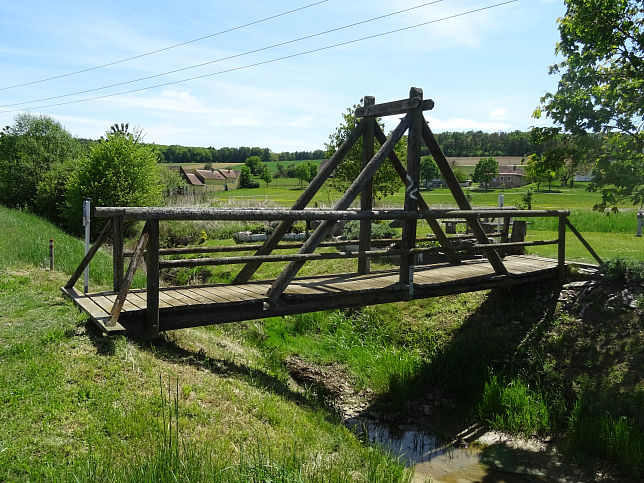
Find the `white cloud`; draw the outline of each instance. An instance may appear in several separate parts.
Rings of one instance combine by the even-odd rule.
[[[197,114],[207,114],[216,112],[212,109],[208,108],[196,97],[187,91],[183,91],[171,89],[165,89],[158,95],[134,94],[136,95],[124,95],[100,99],[101,102],[118,105],[128,108],[140,108]]]
[[[497,120],[502,120],[506,119],[508,114],[509,114],[509,110],[501,107],[500,107],[493,110],[489,113],[490,118]]]

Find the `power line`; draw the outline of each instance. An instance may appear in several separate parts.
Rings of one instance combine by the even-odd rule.
[[[98,91],[160,77],[209,65],[241,57],[282,46],[295,43],[353,27],[400,14],[428,6],[433,4],[440,3],[447,0],[434,0],[428,2],[404,9],[392,12],[331,29],[282,42],[259,48],[193,65],[172,70],[139,78],[103,86],[60,95],[12,103],[4,105],[0,105],[0,108],[11,107],[63,98]]]
[[[237,67],[227,69],[208,74],[197,76],[125,91],[82,99],[78,99],[64,102],[32,107],[31,109],[41,109],[97,100],[167,86],[205,78],[268,64],[297,57],[319,52],[376,38],[381,37],[448,20],[510,4],[515,3],[520,0],[509,0],[506,1],[444,17],[384,32],[305,51]],[[26,109],[16,109],[10,110],[0,111],[0,113],[6,113],[22,111]]]
[[[122,63],[169,50],[234,31],[271,20],[297,12],[329,1],[330,0],[321,0],[316,2],[300,7],[247,23],[207,35],[155,50],[100,65],[71,72],[33,81],[13,85],[4,87],[0,87],[0,91],[26,86],[75,75]]]

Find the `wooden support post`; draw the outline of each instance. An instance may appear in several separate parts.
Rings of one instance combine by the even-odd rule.
[[[363,144],[361,164],[363,170],[374,155],[374,125],[376,122],[375,117],[366,117],[367,124],[366,129],[363,135]],[[361,220],[360,225],[359,246],[361,251],[367,251],[371,250],[372,227],[372,220]],[[373,179],[369,179],[361,193],[361,211],[371,211],[373,208]],[[370,260],[368,257],[358,258],[358,274],[367,274],[370,270]],[[365,96],[363,102],[364,107],[375,105],[375,97],[369,96]]]
[[[511,219],[511,217],[507,216],[503,218],[503,224],[501,230],[501,234],[500,238],[499,243],[507,243],[509,240],[509,234]],[[504,250],[500,250],[500,256],[505,258],[506,251]]]
[[[560,281],[564,281],[566,276],[565,258],[566,228],[566,216],[559,216],[558,235],[558,267],[559,277]]]
[[[147,294],[146,317],[146,334],[150,339],[158,337],[159,331],[159,219],[149,220],[149,235],[147,253],[147,281],[146,288]]]
[[[451,246],[449,239],[445,235],[439,223],[435,218],[427,217],[426,220],[441,246],[445,249],[445,253],[449,261],[454,264],[460,264],[461,262],[458,256]],[[391,151],[387,157],[405,185],[406,187],[409,183],[407,176],[407,171],[398,157],[395,151]],[[379,143],[383,144],[386,140],[386,136],[378,124],[376,122],[375,127],[375,136]],[[429,210],[429,207],[419,191],[418,196],[418,205],[421,210]]]
[[[512,231],[510,241],[513,242],[522,242],[525,240],[527,227],[527,222],[523,220],[517,220],[515,219],[512,227]],[[505,253],[512,255],[525,255],[525,250],[523,246],[518,246],[516,247],[507,249]]]
[[[121,284],[115,301],[110,314],[108,322],[106,324],[107,327],[114,327],[118,321],[124,303],[131,286],[138,265],[143,257],[149,235],[150,220],[145,225],[142,234],[138,241],[136,246],[125,276]]]
[[[412,118],[408,136],[407,165],[407,185],[405,193],[404,206],[404,211],[417,211],[418,205],[419,181],[420,151],[422,135],[422,124],[424,120],[421,109],[417,108],[409,113]],[[400,281],[401,287],[408,287],[409,297],[413,296],[413,285],[414,255],[400,257]],[[417,219],[405,220],[403,228],[401,248],[407,250],[415,247],[417,224]],[[411,87],[409,98],[419,98],[422,104],[423,93],[422,89]]]
[[[390,137],[382,146],[357,177],[341,198],[334,206],[332,210],[346,210],[351,204],[366,184],[373,176],[386,157],[388,152],[393,149],[410,125],[411,115],[407,114],[393,132]],[[268,292],[268,297],[274,301],[281,295],[305,262],[301,261],[290,263],[282,273],[275,280]],[[318,246],[329,234],[335,225],[336,221],[327,220],[322,222],[297,253],[312,253]]]
[[[124,259],[123,255],[124,239],[124,216],[112,216],[113,256],[113,289],[117,294],[120,290],[124,275]]]
[[[438,166],[458,205],[461,210],[471,210],[471,206],[464,193],[446,158],[429,127],[423,118],[422,127],[422,133],[423,139]],[[495,249],[492,247],[484,252],[486,256],[497,274],[510,275]],[[468,223],[479,244],[489,244],[488,239],[478,219],[479,218],[470,218]]]
[[[367,124],[367,120],[363,119],[349,135],[324,166],[319,170],[317,175],[311,182],[293,205],[291,210],[300,210],[304,209],[350,150],[364,132]],[[256,255],[265,255],[270,254],[294,223],[294,221],[282,220],[272,233],[261,248],[257,250]],[[241,270],[232,282],[234,284],[239,284],[247,282],[257,270],[261,266],[261,262],[250,262]]]

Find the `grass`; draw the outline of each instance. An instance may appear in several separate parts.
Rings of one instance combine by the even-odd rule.
[[[215,328],[190,329],[167,335],[151,345],[119,337],[107,339],[95,333],[71,304],[62,300],[58,291],[70,274],[43,268],[39,258],[16,248],[3,237],[0,254],[0,427],[0,480],[97,481],[268,481],[344,481],[349,473],[371,481],[406,481],[410,477],[402,465],[385,453],[365,446],[315,399],[289,387],[280,375],[271,371],[268,358]],[[68,239],[44,222],[39,226],[30,214],[2,209],[3,225],[13,241],[36,236],[37,228],[70,245],[77,264],[82,255],[81,240]],[[169,427],[167,390],[161,395],[158,380],[171,383],[172,433]]]

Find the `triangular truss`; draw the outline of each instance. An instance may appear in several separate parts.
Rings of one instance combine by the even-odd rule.
[[[358,140],[362,137],[363,147],[362,170],[340,199],[332,206],[334,211],[347,210],[357,197],[361,195],[361,211],[372,211],[372,177],[387,158],[406,186],[404,211],[429,210],[419,191],[419,171],[421,144],[425,143],[438,166],[460,210],[472,209],[455,175],[424,118],[423,111],[433,109],[433,100],[423,100],[423,90],[411,87],[408,99],[375,105],[375,98],[368,96],[364,98],[364,105],[355,112],[361,120],[293,205],[291,209],[296,210],[304,209]],[[497,274],[508,275],[506,268],[476,217],[468,217],[467,221],[478,243],[482,245],[491,244],[484,252]],[[304,261],[292,261],[275,280],[268,294],[270,300],[277,300],[304,264]],[[320,224],[302,246],[298,253],[312,253],[332,231],[337,221],[327,220]],[[293,221],[283,220],[255,255],[268,255],[275,249],[282,238],[291,228]],[[450,262],[455,264],[461,262],[436,219],[429,217],[427,221]],[[413,255],[401,256],[400,275],[401,284],[413,291]],[[404,223],[401,249],[415,248],[417,219],[406,219]],[[387,138],[375,118],[402,114],[406,115]],[[369,251],[371,246],[371,220],[361,220],[360,233],[360,251]],[[262,263],[253,261],[246,264],[232,283],[238,284],[247,282]],[[396,144],[408,131],[407,169],[393,150]],[[364,257],[359,260],[358,273],[369,273],[369,259]],[[382,145],[374,154],[374,139]]]

